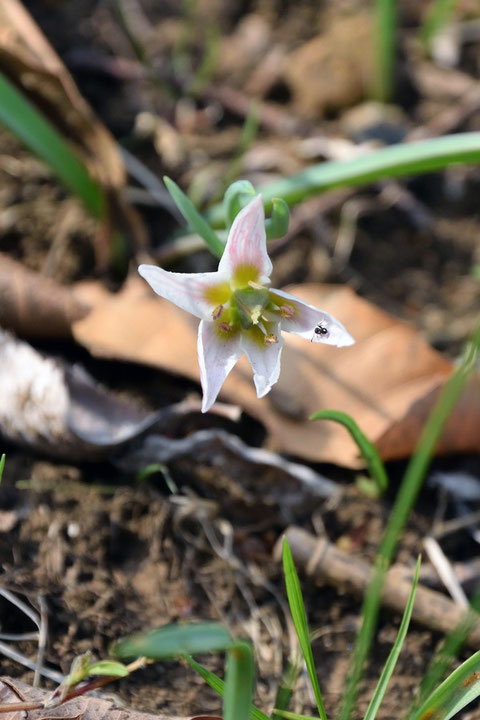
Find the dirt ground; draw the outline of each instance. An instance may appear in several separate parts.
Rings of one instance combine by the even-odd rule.
[[[393,108],[379,114],[365,106],[366,91],[351,83],[347,49],[332,63],[339,23],[346,34],[371,26],[370,3],[352,0],[318,3],[271,0],[184,3],[136,0],[132,2],[32,0],[26,4],[97,113],[118,140],[159,176],[169,174],[205,205],[222,193],[222,178],[231,171],[256,183],[300,170],[308,162],[329,156],[317,138],[403,138],[444,118],[445,133],[480,129],[480,107],[448,119],[447,114],[480,70],[480,41],[463,43],[457,67],[445,73],[420,54],[414,36],[426,3],[400,2],[399,62]],[[41,598],[48,610],[47,664],[65,673],[74,657],[88,650],[103,658],[114,640],[134,631],[194,619],[217,619],[254,642],[258,671],[256,704],[270,712],[289,651],[285,617],[285,595],[279,563],[272,560],[274,547],[288,522],[321,534],[356,557],[373,560],[403,466],[391,466],[392,488],[382,500],[367,499],[354,487],[355,474],[332,467],[316,468],[340,484],[341,495],[323,502],[305,490],[285,514],[275,471],[233,461],[220,466],[214,457],[184,458],[140,482],[110,461],[91,463],[62,462],[6,443],[7,462],[1,490],[0,531],[1,583],[38,607]],[[416,325],[432,345],[454,358],[480,311],[480,287],[474,269],[479,263],[480,212],[478,206],[480,169],[470,165],[402,182],[384,182],[360,191],[338,191],[310,201],[292,213],[295,234],[273,244],[274,286],[306,281],[350,284],[360,294],[391,313]],[[52,178],[49,172],[7,133],[0,130],[0,250],[67,285],[96,275],[94,223]],[[319,631],[313,649],[328,714],[334,712],[340,701],[358,617],[360,598],[300,574],[311,628]],[[111,688],[119,701],[137,709],[175,715],[219,713],[219,698],[187,667],[174,661],[153,666]],[[95,377],[119,393],[132,394],[149,408],[186,397],[194,383],[130,365],[96,360],[72,343],[41,343],[41,349],[84,364]],[[408,705],[441,634],[413,625],[379,717],[397,719]],[[428,486],[420,498],[397,556],[397,562],[411,567],[444,497]],[[399,615],[383,610],[373,659],[359,701],[358,718],[364,712],[398,627]],[[137,205],[148,232],[150,251],[159,258],[175,224],[162,207]],[[262,116],[256,138],[231,170],[251,97],[262,97],[273,111]],[[19,633],[33,631],[29,618],[0,596],[0,633]],[[201,28],[214,27],[213,37],[228,38],[198,90],[184,99],[213,40]],[[465,530],[448,538],[448,557],[454,562],[474,561],[478,546]],[[214,269],[214,261],[203,251],[173,261],[170,267],[182,271]],[[290,709],[309,715],[316,707],[303,674]],[[436,469],[478,472],[478,457],[437,461]],[[236,430],[252,447],[262,445],[262,426],[246,419]],[[0,673],[31,681],[32,672],[1,656]],[[307,76],[311,53],[325,88],[317,93]],[[171,436],[209,425],[197,414]],[[475,14],[474,3],[459,3],[459,20],[466,22]],[[28,657],[35,657],[36,643],[24,640],[14,647]],[[221,673],[222,657],[206,657],[204,663]],[[276,63],[288,56],[290,69],[278,73]],[[274,47],[278,53],[269,63],[258,62]],[[152,130],[152,117],[166,120]],[[295,131],[284,130],[294,118]],[[346,37],[345,49],[356,45]]]

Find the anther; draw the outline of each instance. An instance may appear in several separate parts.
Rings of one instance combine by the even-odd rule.
[[[223,311],[223,305],[219,305],[213,310],[212,315],[213,320],[215,320],[219,319]]]
[[[264,336],[264,343],[267,345],[271,345],[277,343],[278,343],[278,337],[273,333],[271,333]]]
[[[232,330],[231,326],[227,323],[225,322],[223,322],[218,325],[218,329],[225,333],[230,333]]]
[[[283,318],[292,318],[295,314],[295,309],[292,305],[286,304],[282,304],[280,307],[280,313]]]

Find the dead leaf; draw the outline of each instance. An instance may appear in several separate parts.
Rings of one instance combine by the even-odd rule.
[[[112,700],[107,700],[97,697],[82,696],[67,702],[57,707],[28,711],[29,720],[151,720],[221,720],[220,717],[208,715],[202,716],[178,717],[140,712],[132,709],[116,708]],[[18,680],[5,677],[0,679],[0,704],[11,704],[26,701],[38,702],[45,701],[51,696],[51,692],[32,687]],[[20,711],[2,713],[2,720],[23,720],[24,713]]]
[[[126,182],[126,174],[123,162],[114,139],[106,128],[99,120],[79,91],[72,77],[31,16],[19,0],[3,0],[0,4],[0,68],[45,113],[61,133],[73,144],[92,174],[100,183],[105,190],[106,199],[105,218],[108,222],[127,231],[140,246],[144,240],[144,229],[139,217],[123,200],[122,192]],[[108,258],[105,239],[100,236],[97,245],[97,258],[99,265],[105,265]]]
[[[243,357],[225,382],[221,397],[238,404],[264,424],[268,431],[267,445],[272,449],[318,462],[330,462],[353,468],[363,466],[356,447],[343,427],[330,422],[309,422],[310,413],[330,407],[351,414],[370,439],[377,442],[385,459],[406,457],[413,451],[420,430],[439,390],[452,372],[453,366],[426,343],[414,328],[388,315],[345,287],[303,285],[288,288],[293,294],[331,313],[343,323],[358,341],[353,347],[339,349],[307,342],[293,335],[286,335],[280,379],[266,398],[259,400],[255,396],[251,368]],[[99,294],[96,284],[84,284],[74,289],[80,298],[95,307],[90,314],[73,325],[74,337],[95,355],[140,362],[199,380],[196,347],[197,320],[154,294],[141,280],[132,277],[119,295]],[[480,440],[480,398],[475,379],[453,415],[439,449],[443,453],[477,450]],[[468,417],[468,432],[463,428]]]
[[[89,310],[88,306],[73,296],[71,290],[40,274],[27,269],[24,265],[0,253],[0,326],[12,330],[18,335],[25,337],[48,338],[71,338],[71,323],[85,316]]]

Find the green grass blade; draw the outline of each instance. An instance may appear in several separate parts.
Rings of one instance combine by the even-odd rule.
[[[275,702],[275,709],[271,716],[273,719],[279,717],[278,712],[280,710],[287,710],[290,701],[301,670],[301,658],[298,652],[296,657],[288,662],[287,668],[277,691]]]
[[[227,630],[220,624],[212,622],[208,623],[194,623],[183,625],[174,624],[165,626],[147,633],[140,633],[126,638],[114,644],[112,654],[115,658],[126,659],[141,657],[145,657],[157,660],[188,654],[194,654],[227,650],[232,646],[233,641]]]
[[[327,720],[327,718],[316,673],[310,640],[305,609],[299,582],[292,555],[287,539],[283,539],[282,555],[284,574],[287,594],[290,610],[300,645],[305,661],[310,680],[312,686],[321,720]]]
[[[409,143],[393,145],[356,157],[350,160],[326,162],[309,167],[298,174],[275,181],[261,188],[261,193],[268,211],[274,197],[281,198],[291,207],[307,198],[337,187],[367,185],[380,179],[418,174],[442,169],[454,163],[480,163],[480,132],[456,134]],[[223,227],[224,223],[223,210],[220,204],[211,208],[206,216],[212,227]]]
[[[320,420],[332,420],[342,425],[346,428],[357,445],[367,465],[368,470],[372,478],[375,482],[379,491],[384,492],[388,486],[388,477],[383,463],[374,445],[366,437],[352,417],[345,413],[333,410],[325,410],[314,413],[309,419],[313,421]]]
[[[189,664],[220,697],[224,698],[225,685],[224,681],[199,663],[190,656],[186,655],[186,659]],[[250,709],[251,714],[250,716],[251,720],[271,720],[268,716],[256,707],[252,705]]]
[[[288,720],[319,720],[316,717],[299,714],[293,712],[281,710],[279,709],[275,709],[275,713],[280,717],[286,718]]]
[[[409,720],[421,720],[422,718],[433,717],[437,720],[448,720],[480,695],[480,651],[478,651],[453,672],[427,699],[413,715],[409,716]]]
[[[400,653],[403,646],[408,629],[413,609],[421,561],[419,557],[416,568],[411,590],[395,642],[389,655],[381,674],[379,681],[366,712],[364,720],[374,720],[382,702],[385,693],[392,674],[394,670]]]
[[[416,697],[409,714],[413,714],[433,691],[438,684],[445,676],[459,652],[470,632],[478,621],[478,612],[480,609],[480,592],[477,590],[471,600],[471,607],[465,614],[457,626],[445,639],[440,649],[436,652],[429,665],[422,679],[417,697]]]
[[[17,88],[0,71],[0,122],[22,141],[30,150],[47,163],[67,188],[81,199],[89,212],[96,218],[101,216],[104,205],[104,196],[100,185],[92,178],[87,169],[60,134],[56,130]]]
[[[6,457],[3,453],[0,459],[0,485],[2,480]]]
[[[397,0],[376,0],[375,12],[376,14],[375,30],[376,34],[375,41],[375,51],[373,94],[378,101],[385,103],[391,99],[393,88],[394,70],[396,46],[396,4]]]
[[[345,690],[345,697],[338,720],[349,720],[355,702],[365,663],[369,653],[375,632],[381,599],[381,593],[385,574],[391,563],[398,541],[420,489],[437,443],[443,431],[453,409],[475,365],[480,345],[480,321],[478,321],[470,340],[466,345],[462,361],[445,385],[434,406],[421,433],[416,449],[409,463],[395,500],[394,506],[375,560],[375,570],[366,591],[362,607],[362,624],[356,639]]]
[[[430,52],[433,41],[435,37],[449,22],[455,10],[458,0],[433,0],[429,8],[420,30],[420,36],[426,52]]]
[[[210,251],[219,258],[221,258],[225,247],[209,224],[198,211],[190,200],[175,182],[169,178],[165,176],[164,181],[167,188],[181,213],[192,229],[202,237]]]
[[[224,720],[249,720],[251,709],[254,686],[254,662],[252,649],[250,644],[246,642],[237,642],[228,650],[227,657],[225,680],[224,701],[223,716]]]

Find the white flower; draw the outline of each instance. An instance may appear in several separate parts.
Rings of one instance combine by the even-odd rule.
[[[244,352],[253,368],[255,385],[258,398],[265,396],[278,379],[280,371],[280,359],[283,342],[281,330],[294,333],[310,341],[322,342],[340,347],[353,344],[354,340],[341,324],[330,315],[283,291],[268,288],[272,265],[267,253],[264,210],[261,196],[256,196],[237,216],[231,228],[217,272],[190,274],[168,272],[156,266],[140,265],[139,272],[156,293],[201,319],[198,331],[198,355],[203,396],[202,411],[206,412],[214,403],[226,377]]]

